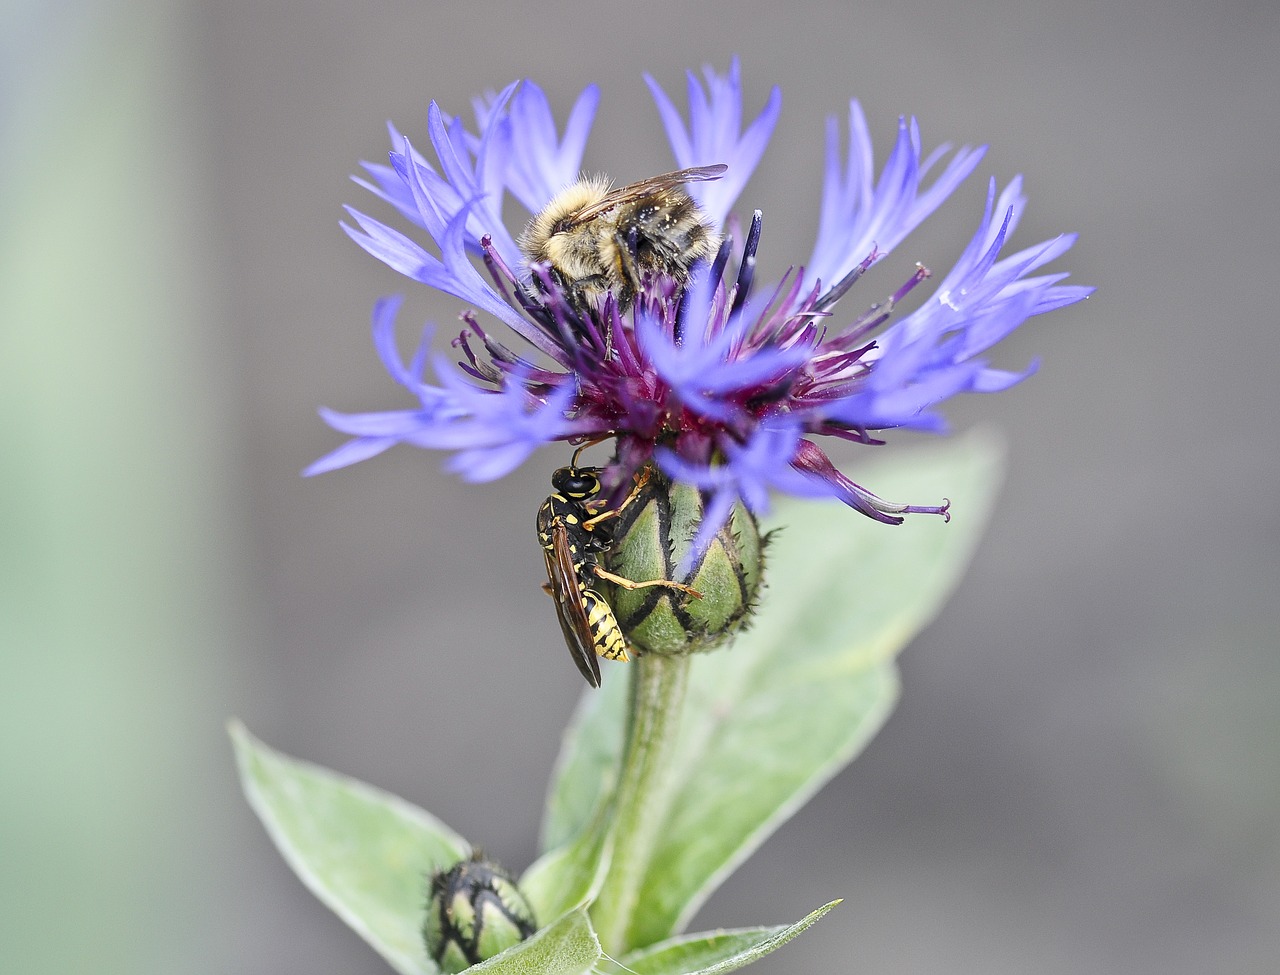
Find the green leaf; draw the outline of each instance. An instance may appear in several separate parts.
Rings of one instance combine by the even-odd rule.
[[[595,713],[598,709],[619,713],[626,695],[626,682],[617,668],[605,667],[615,675],[600,691],[583,697],[565,738],[575,737],[577,728],[587,723],[601,728],[602,734],[580,741],[581,747],[563,750],[552,783],[562,785],[548,794],[547,807],[556,811],[544,817],[542,847],[546,852],[527,869],[518,883],[539,917],[554,917],[573,907],[587,904],[594,898],[608,868],[612,820],[610,815],[612,794],[617,774],[616,757],[621,748],[622,725],[603,723]],[[586,823],[574,833],[567,832],[565,826]]]
[[[584,975],[594,969],[602,955],[601,947],[584,909],[578,908],[565,914],[554,923],[536,933],[528,939],[465,971],[476,975],[578,975]]]
[[[835,900],[814,911],[796,924],[705,932],[667,940],[625,956],[617,970],[640,975],[722,975],[752,963],[787,943],[825,915],[841,901]]]
[[[608,869],[612,834],[611,804],[601,801],[589,827],[570,841],[544,854],[529,867],[519,881],[520,888],[532,906],[537,918],[556,917],[573,908],[589,904],[595,897]]]
[[[627,697],[626,665],[603,662],[603,687],[587,691],[581,699],[572,722],[564,734],[564,742],[549,789],[542,827],[541,850],[552,850],[569,842],[585,830],[602,797],[610,795],[616,786],[619,756],[623,742],[623,715]]]
[[[681,929],[714,889],[775,829],[859,752],[889,714],[898,693],[893,657],[932,618],[958,580],[985,523],[999,477],[1000,452],[990,438],[975,435],[928,450],[903,452],[867,471],[864,480],[886,498],[929,501],[952,497],[952,523],[918,514],[899,527],[873,523],[837,504],[780,503],[773,524],[783,527],[767,550],[767,591],[750,630],[728,647],[694,660],[679,738],[680,751],[672,768],[674,798],[625,943],[648,946]],[[568,737],[549,799],[544,837],[575,836],[587,826],[581,794],[601,787],[601,768],[617,766],[625,709],[620,695],[584,709]]]
[[[672,771],[680,784],[659,845],[653,857],[626,940],[631,946],[647,946],[681,929],[707,897],[768,836],[863,748],[887,718],[897,698],[898,681],[892,664],[856,665],[843,672],[814,663],[788,664],[775,654],[730,674],[719,668],[694,669],[680,734],[684,749]]]
[[[401,975],[435,975],[436,968],[426,955],[420,931],[424,911],[426,878],[431,872],[466,858],[471,853],[467,842],[428,813],[391,794],[326,769],[285,756],[258,741],[237,721],[229,727],[246,796],[278,849],[305,885],[365,940]]]

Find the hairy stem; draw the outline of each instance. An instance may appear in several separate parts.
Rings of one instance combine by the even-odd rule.
[[[663,656],[649,654],[639,657],[633,670],[630,706],[613,826],[614,842],[610,869],[590,915],[606,952],[621,953],[632,947],[628,938],[642,888],[672,798],[669,771],[687,685],[691,655]]]

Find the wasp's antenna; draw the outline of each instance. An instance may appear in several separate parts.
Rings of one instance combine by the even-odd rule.
[[[585,441],[574,451],[571,461],[571,466],[578,467],[578,457],[583,450],[601,443],[609,439],[614,434],[607,434],[602,436],[590,439]]]

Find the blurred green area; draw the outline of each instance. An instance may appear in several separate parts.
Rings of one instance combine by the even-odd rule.
[[[241,625],[226,593],[228,449],[214,417],[220,409],[205,347],[211,287],[205,279],[187,140],[174,137],[181,124],[173,55],[173,9],[156,5],[11,3],[3,13],[5,77],[0,255],[0,411],[4,416],[0,486],[0,938],[5,972],[212,972],[196,949],[206,933],[218,863],[209,843],[230,787],[215,706],[233,632]]]

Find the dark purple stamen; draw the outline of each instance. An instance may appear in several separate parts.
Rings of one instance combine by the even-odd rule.
[[[735,287],[733,302],[730,311],[730,318],[736,318],[740,313],[750,293],[753,283],[756,264],[756,254],[761,234],[762,224],[762,211],[755,210],[750,228],[744,242],[743,254]]]
[[[868,256],[818,299],[814,302],[814,310],[820,312],[829,311],[875,261],[879,255],[878,251],[874,245]]]

